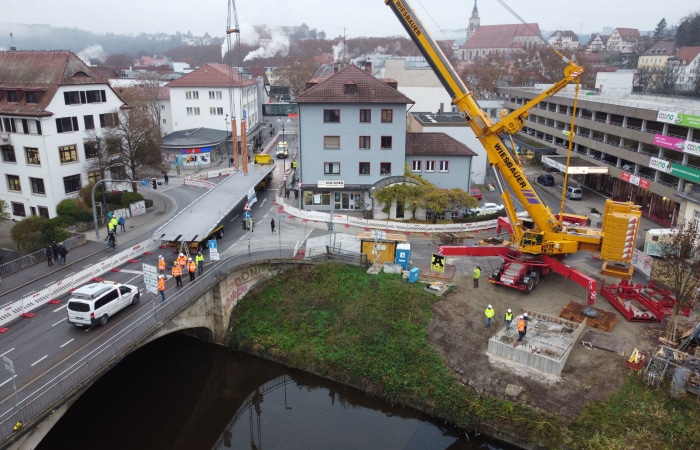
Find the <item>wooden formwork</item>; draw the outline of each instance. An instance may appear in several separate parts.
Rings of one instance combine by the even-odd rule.
[[[618,319],[616,314],[608,312],[572,301],[567,304],[561,311],[559,316],[577,323],[580,323],[586,320],[587,325],[606,331],[611,331],[614,327]],[[595,317],[593,317],[583,314],[583,310],[587,308],[593,309],[596,313]]]

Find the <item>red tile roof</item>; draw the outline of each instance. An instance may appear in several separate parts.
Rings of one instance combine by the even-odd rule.
[[[171,88],[176,87],[231,87],[244,87],[256,84],[257,80],[249,79],[244,76],[240,76],[238,71],[224,64],[206,64],[166,85]]]
[[[0,114],[7,114],[35,116],[49,116],[54,114],[45,110],[60,86],[73,85],[79,86],[99,84],[106,84],[105,80],[100,77],[86,64],[72,52],[67,50],[58,51],[0,51],[0,91],[7,90],[33,91],[37,93],[37,104],[25,104],[23,95],[20,102],[7,104],[5,95],[0,103]]]
[[[412,104],[416,103],[385,82],[381,81],[354,65],[349,65],[341,70],[308,89],[300,95],[296,97],[295,102],[300,103],[377,103]]]
[[[531,23],[529,24],[484,25],[479,27],[475,33],[462,45],[462,49],[500,48],[511,48],[516,37],[523,37],[539,36],[541,35],[538,23]]]
[[[700,53],[700,47],[681,47],[676,55],[681,65],[686,65],[692,62]]]
[[[477,156],[477,153],[472,150],[464,144],[444,133],[422,132],[408,132],[406,135],[406,155],[438,155],[461,156]]]

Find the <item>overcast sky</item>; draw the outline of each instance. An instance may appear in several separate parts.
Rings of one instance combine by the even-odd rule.
[[[12,24],[42,24],[83,29],[88,31],[118,33],[165,32],[169,34],[190,31],[196,35],[225,36],[230,0],[119,0],[115,2],[88,0],[0,0],[0,22]],[[348,37],[406,35],[398,21],[383,0],[238,0],[236,6],[243,41],[247,25],[267,24],[272,25],[299,25],[304,22],[312,29],[325,31],[328,38],[344,35]],[[506,4],[526,21],[538,23],[541,30],[569,29],[577,33],[601,32],[604,27],[636,28],[642,31],[653,30],[661,19],[665,18],[669,26],[677,25],[680,19],[700,9],[694,1],[680,0],[639,0],[635,1],[609,0],[565,1],[559,0],[507,0]],[[466,28],[474,4],[474,0],[408,0],[435,39],[445,39],[438,30]],[[517,19],[496,0],[478,0],[478,9],[482,25],[518,23]]]

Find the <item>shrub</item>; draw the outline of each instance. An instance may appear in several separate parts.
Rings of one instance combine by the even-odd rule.
[[[126,207],[133,203],[144,199],[143,195],[137,192],[125,192],[122,197],[121,204]]]
[[[11,236],[13,241],[17,243],[21,251],[27,253],[38,250],[45,245],[41,240],[41,225],[49,220],[38,216],[31,216],[16,223],[11,230]]]
[[[74,217],[75,221],[78,222],[92,222],[94,219],[93,214],[91,210],[81,210],[77,212],[77,213]]]
[[[114,192],[107,193],[106,199],[107,198],[107,203],[114,205],[121,205],[122,203],[122,198],[124,193],[121,191],[112,191]]]
[[[59,216],[51,219],[45,219],[45,222],[41,224],[41,240],[42,242],[40,248],[44,246],[48,243],[54,240],[61,241],[67,238],[72,234],[64,228],[72,224],[76,221],[71,217],[67,216]]]
[[[80,199],[64,199],[57,205],[56,209],[59,216],[74,216],[80,209],[85,209],[84,204]]]

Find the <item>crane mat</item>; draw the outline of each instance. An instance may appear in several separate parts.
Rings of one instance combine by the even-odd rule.
[[[586,325],[606,331],[611,331],[614,327],[618,319],[617,314],[608,312],[586,305],[571,301],[560,311],[560,317],[579,323],[586,319]],[[595,317],[591,317],[582,313],[585,308],[592,308],[596,313]]]
[[[602,349],[617,353],[622,352],[625,342],[623,338],[609,334],[594,330],[587,330],[580,338],[581,343],[589,345],[593,347]]]
[[[451,264],[445,264],[444,268],[444,272],[440,272],[432,271],[430,262],[416,266],[419,268],[419,278],[423,280],[443,281],[444,282],[452,280],[456,272],[456,266]]]

